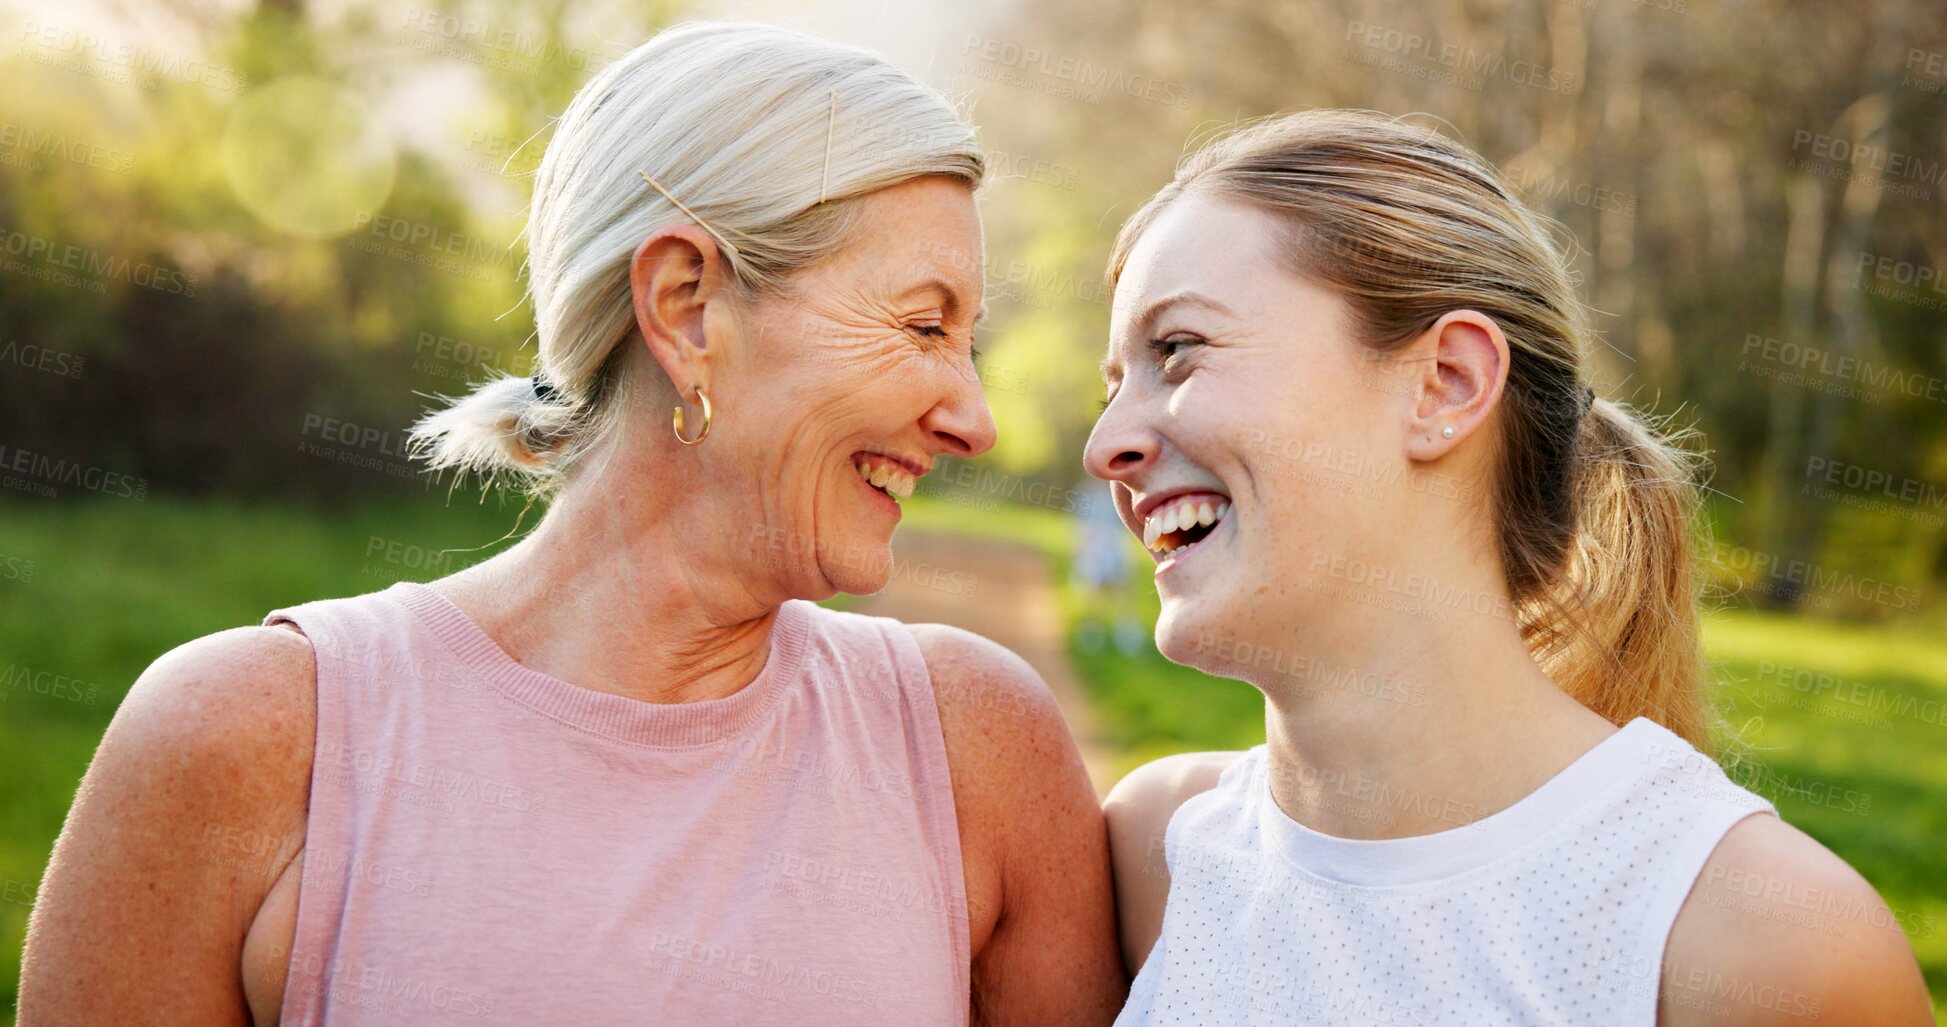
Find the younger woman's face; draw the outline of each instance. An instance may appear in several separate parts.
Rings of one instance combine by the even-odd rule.
[[[1287,665],[1300,654],[1276,651],[1288,626],[1360,614],[1346,596],[1372,592],[1351,579],[1386,570],[1385,540],[1408,525],[1398,486],[1414,473],[1404,452],[1411,392],[1407,381],[1352,335],[1345,305],[1335,294],[1290,272],[1277,256],[1276,221],[1252,206],[1192,191],[1166,206],[1131,249],[1115,292],[1109,350],[1103,365],[1109,401],[1087,444],[1088,472],[1111,482],[1118,512],[1155,559],[1155,583],[1162,604],[1155,641],[1166,658],[1220,675],[1255,680],[1266,663]]]

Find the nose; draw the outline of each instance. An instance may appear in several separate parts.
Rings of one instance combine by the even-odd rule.
[[[934,406],[922,417],[920,425],[940,453],[960,458],[976,457],[990,450],[996,442],[997,430],[977,378],[970,376],[968,383],[954,388],[944,401]]]
[[[1126,387],[1110,403],[1092,429],[1084,451],[1084,467],[1093,476],[1106,481],[1127,483],[1155,463],[1160,444],[1155,433],[1140,421],[1135,404],[1123,400],[1132,391]]]

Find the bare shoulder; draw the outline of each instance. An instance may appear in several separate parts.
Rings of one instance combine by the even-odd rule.
[[[908,625],[925,658],[942,724],[963,831],[976,842],[998,844],[1005,838],[1038,829],[1073,830],[1077,804],[1083,828],[1102,833],[1100,809],[1075,743],[1049,686],[1024,658],[992,640],[960,628],[938,624]],[[1059,824],[1049,821],[1057,810],[1064,818]]]
[[[113,718],[89,774],[88,785],[97,784],[95,770],[111,771],[128,758],[155,769],[177,768],[181,772],[182,799],[207,798],[228,804],[281,803],[291,798],[291,785],[301,785],[307,794],[315,730],[316,688],[315,659],[310,641],[296,630],[245,626],[190,641],[158,658],[135,682]]]
[[[1034,719],[1061,718],[1051,691],[1032,666],[1012,650],[976,633],[945,624],[910,624],[909,629],[923,653],[943,714],[979,718],[987,714]]]
[[[262,899],[302,844],[313,744],[316,686],[310,642],[300,634],[281,628],[250,627],[221,632],[185,644],[157,659],[137,680],[118,709],[77,791],[33,911],[23,963],[20,1013],[57,1022],[160,1018],[173,1022],[227,1023],[237,1016],[243,997],[238,981],[243,942]]]
[[[178,814],[202,812],[189,807],[209,802],[237,808],[283,803],[292,797],[292,785],[300,786],[299,801],[307,794],[315,727],[316,680],[311,642],[300,633],[283,628],[245,626],[188,641],[155,660],[133,684],[112,719],[81,786],[70,821],[88,809],[90,800],[113,798],[139,786],[144,806],[170,805]]]
[[[1814,839],[1774,816],[1754,815],[1733,826],[1710,857],[1674,923],[1663,963],[1658,1022],[1668,1027],[1702,1024],[1797,1024],[1811,1018],[1825,1022],[1928,1026],[1934,1022],[1926,989],[1900,921],[1861,875]]]
[[[316,692],[315,659],[310,641],[299,632],[277,627],[240,627],[195,639],[159,657],[135,682],[109,728],[147,741],[206,747],[222,751],[261,750],[266,742],[283,752],[291,740],[309,741],[315,715]]]
[[[1085,792],[1098,829],[1099,817],[1081,760],[1051,691],[1031,665],[1006,647],[964,629],[938,624],[909,625],[927,664],[948,750],[963,825],[992,838],[1031,822],[1022,804],[1055,802],[1070,805],[1077,786]]]
[[[1070,800],[1077,785],[1087,794],[1091,811],[1095,811],[1094,794],[1073,739],[1050,688],[1029,663],[1008,648],[975,633],[943,624],[909,624],[927,665],[954,773],[956,794],[963,802],[988,797],[999,803],[1001,813],[1030,798]]]
[[[979,1022],[1109,1023],[1127,992],[1116,947],[1106,834],[1096,794],[1050,687],[1024,659],[1005,647],[965,630],[937,624],[910,625],[932,679],[950,765],[967,885],[969,932],[974,954],[972,989]]]
[[[1237,751],[1182,753],[1154,760],[1129,773],[1113,788],[1104,802],[1114,871],[1121,942],[1126,967],[1131,974],[1137,973],[1159,936],[1170,882],[1164,849],[1164,836],[1171,817],[1186,800],[1214,787],[1224,770],[1243,754]]]
[[[1103,802],[1112,823],[1119,819],[1132,823],[1160,816],[1165,823],[1183,801],[1215,786],[1223,771],[1243,755],[1243,751],[1199,751],[1170,755],[1143,764],[1122,778]]]

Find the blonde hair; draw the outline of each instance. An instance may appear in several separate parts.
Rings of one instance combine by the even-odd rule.
[[[1702,693],[1692,541],[1697,503],[1695,457],[1622,404],[1593,397],[1583,366],[1593,333],[1561,247],[1495,168],[1470,149],[1434,131],[1369,112],[1318,110],[1267,119],[1214,141],[1184,159],[1172,180],[1121,228],[1108,274],[1112,289],[1135,242],[1162,209],[1193,189],[1253,205],[1283,222],[1282,254],[1293,270],[1336,290],[1345,300],[1362,343],[1386,353],[1420,335],[1447,312],[1468,307],[1495,318],[1513,350],[1501,407],[1502,461],[1492,493],[1502,567],[1522,634],[1539,664],[1567,693],[1617,725],[1644,715],[1709,751],[1709,713]]]
[[[636,331],[628,264],[643,239],[668,225],[697,220],[717,239],[734,284],[748,294],[776,294],[791,276],[854,239],[858,197],[928,175],[950,176],[978,188],[985,166],[972,130],[940,93],[916,81],[873,52],[770,26],[739,22],[693,22],[670,28],[604,68],[580,90],[559,120],[535,178],[528,221],[527,290],[537,326],[536,378],[499,376],[422,419],[411,432],[417,453],[434,468],[520,478],[535,492],[545,491],[618,423],[623,402],[621,343]]]

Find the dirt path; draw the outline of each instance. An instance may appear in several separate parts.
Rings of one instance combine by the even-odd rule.
[[[1006,542],[905,530],[894,535],[895,574],[885,590],[859,601],[855,610],[916,623],[936,622],[954,625],[990,638],[1024,657],[1049,684],[1074,736],[1099,795],[1114,783],[1114,767],[1096,734],[1095,723],[1082,684],[1069,664],[1055,588],[1046,560],[1031,548]]]

